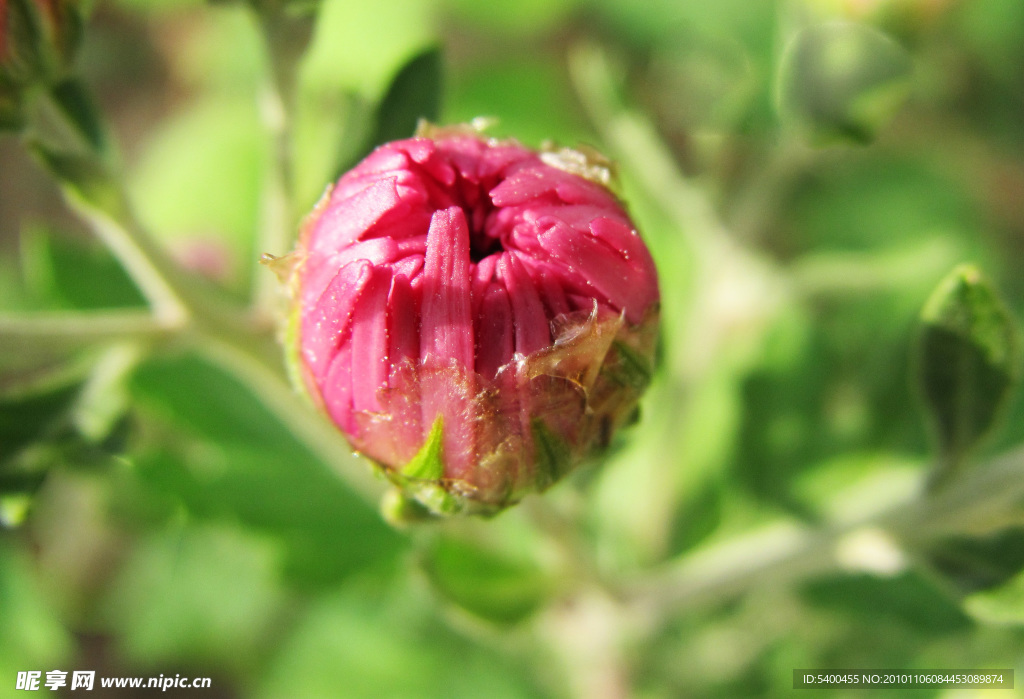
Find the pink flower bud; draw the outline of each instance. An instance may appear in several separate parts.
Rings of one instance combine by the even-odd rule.
[[[512,141],[488,140],[469,129],[428,129],[428,135],[382,145],[336,183],[308,218],[292,262],[291,288],[295,304],[291,330],[292,351],[304,389],[346,435],[354,448],[382,466],[387,476],[434,511],[493,511],[547,487],[592,452],[606,445],[615,429],[629,419],[649,378],[658,320],[659,292],[653,260],[618,199],[599,181],[609,175],[602,163],[575,151],[535,153]]]

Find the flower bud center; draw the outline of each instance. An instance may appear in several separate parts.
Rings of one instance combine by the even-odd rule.
[[[492,182],[472,183],[459,176],[463,186],[459,189],[466,194],[456,204],[462,208],[469,226],[470,240],[470,261],[475,265],[491,255],[503,252],[505,248],[499,231],[494,230],[492,216],[496,208],[490,198],[489,190],[498,183]]]
[[[474,227],[470,229],[470,258],[472,263],[475,264],[480,262],[491,255],[502,252],[504,249],[500,238],[490,236],[483,230],[479,230]]]

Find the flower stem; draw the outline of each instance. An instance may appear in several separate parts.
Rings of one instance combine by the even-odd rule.
[[[149,339],[167,335],[175,330],[174,326],[159,322],[151,313],[143,310],[112,310],[108,311],[90,311],[22,314],[0,313],[0,334],[7,343],[31,345],[40,343],[52,348],[55,344],[65,346],[78,346],[99,341]]]
[[[174,264],[151,238],[144,234],[138,226],[126,225],[82,195],[66,182],[62,181],[66,200],[72,210],[81,217],[118,260],[146,299],[159,323],[169,326],[180,326],[186,322],[189,312],[179,290],[169,281],[173,274]]]

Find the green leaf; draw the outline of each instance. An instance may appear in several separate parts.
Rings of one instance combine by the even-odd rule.
[[[383,94],[392,75],[414,54],[432,42],[432,5],[424,0],[396,0],[386,3],[353,3],[346,0],[323,0],[317,19],[315,31],[301,69],[303,82],[320,86],[333,86],[344,91],[352,91],[375,100]]]
[[[421,119],[436,123],[440,114],[442,82],[442,55],[439,47],[430,47],[410,59],[395,76],[377,108],[375,131],[371,139],[370,148],[386,142],[411,137]]]
[[[144,306],[145,302],[138,289],[116,259],[102,245],[64,235],[43,227],[28,227],[21,236],[22,265],[26,286],[38,304],[49,309],[99,309]]]
[[[198,100],[149,131],[139,159],[127,183],[142,224],[156,238],[194,267],[204,271],[230,287],[242,287],[252,265],[252,256],[268,251],[253,251],[254,243],[260,224],[261,198],[265,193],[270,150],[265,130],[252,106],[254,98],[221,91],[214,96]]]
[[[183,433],[209,442],[238,444],[256,448],[265,445],[277,450],[302,449],[292,436],[238,381],[208,363],[193,356],[181,356],[154,358],[142,366],[132,380],[132,391],[145,411]]]
[[[403,544],[397,533],[382,520],[376,510],[356,495],[300,443],[236,380],[203,361],[185,356],[148,361],[136,374],[132,385],[153,440],[133,455],[137,470],[150,488],[180,501],[194,516],[204,520],[237,522],[253,530],[277,537],[284,543],[284,572],[295,585],[315,588],[332,585],[364,567],[394,558]]]
[[[300,66],[293,132],[294,199],[297,212],[304,213],[313,206],[329,182],[363,155],[376,127],[373,110],[385,94],[394,77],[413,56],[422,55],[427,47],[437,43],[432,34],[432,5],[426,0],[396,0],[386,3],[354,3],[347,0],[323,0],[317,16],[315,31]],[[411,130],[403,135],[412,136]]]
[[[558,61],[553,61],[542,55],[528,55],[523,51],[514,54],[475,61],[460,72],[453,70],[446,85],[442,123],[467,123],[478,117],[494,117],[498,123],[488,132],[498,137],[510,136],[525,144],[538,146],[548,140],[569,145],[583,140],[593,143],[597,139],[588,129]]]
[[[921,334],[917,349],[918,379],[939,447],[942,462],[935,474],[935,483],[943,482],[952,475],[992,428],[1006,404],[1019,377],[1020,345],[1017,324],[976,267],[964,265],[957,268],[944,279],[926,303],[921,315]]]
[[[667,551],[669,557],[676,556],[694,547],[713,533],[723,521],[723,485],[718,482],[710,482],[678,506],[670,525],[670,539]]]
[[[53,465],[53,452],[45,446],[53,440],[67,433],[69,413],[80,388],[78,383],[62,383],[45,390],[11,398],[0,398],[0,493],[32,492],[40,485],[49,467]],[[28,453],[29,448],[34,446],[32,453]]]
[[[1001,586],[994,589],[976,593],[967,597],[964,602],[964,609],[975,619],[985,623],[1001,625],[1024,626],[1024,572],[1020,572]]]
[[[912,459],[902,455],[888,452],[851,452],[827,460],[802,473],[793,483],[793,492],[798,502],[815,517],[835,521],[857,521],[888,508],[895,507],[912,499],[919,492],[923,458]]]
[[[176,452],[169,443],[135,458],[136,467],[147,486],[180,502],[193,517],[207,522],[237,522],[250,531],[274,537],[283,544],[281,567],[288,580],[301,590],[328,587],[369,566],[393,559],[402,546],[397,534],[381,520],[377,512],[347,490],[331,473],[300,452],[285,453],[262,446],[256,448],[189,441],[186,436],[179,434],[171,438],[183,447]]]
[[[81,443],[74,429],[74,414],[93,364],[91,356],[83,355],[71,361],[42,364],[19,371],[6,370],[0,377],[0,492],[31,492],[39,485],[50,467],[60,464]]]
[[[41,79],[45,72],[44,37],[43,19],[40,15],[43,8],[25,0],[11,0],[3,5],[3,19],[4,45],[2,55],[3,60],[0,66],[0,79],[20,86],[32,83]]]
[[[113,453],[121,453],[127,429],[126,413],[128,408],[124,385],[138,355],[134,348],[115,345],[101,352],[82,352],[60,360],[40,361],[37,365],[13,371],[8,368],[0,376],[0,496],[20,496],[0,503],[0,520],[13,525],[10,514],[23,514],[34,493],[52,470],[73,468],[96,469],[110,467]]]
[[[144,538],[132,551],[115,584],[107,588],[105,616],[117,631],[116,642],[122,655],[141,665],[154,666],[186,662],[200,664],[213,662],[244,675],[254,672],[260,654],[275,642],[275,626],[285,601],[274,571],[278,550],[274,543],[235,526],[192,525],[172,528]]]
[[[295,108],[292,144],[292,159],[295,176],[295,208],[303,215],[313,207],[339,173],[354,163],[364,153],[373,114],[371,102],[349,90],[329,85],[302,85]]]
[[[456,633],[438,619],[429,599],[408,583],[408,576],[391,579],[374,571],[373,575],[362,576],[314,600],[291,627],[265,671],[255,675],[260,684],[251,695],[259,699],[327,698],[342,695],[347,699],[375,699],[386,697],[428,699],[522,699],[550,696],[531,685],[530,670],[512,654],[490,650],[487,644],[472,641],[465,633]]]
[[[423,566],[435,589],[446,599],[478,617],[500,624],[514,624],[525,619],[540,607],[553,587],[552,580],[532,562],[500,553],[467,541],[450,538],[439,538],[424,557]]]
[[[908,572],[899,576],[882,578],[864,574],[835,576],[809,581],[801,586],[801,595],[809,604],[843,613],[851,620],[882,627],[892,624],[929,634],[955,633],[970,627],[970,621],[952,600],[934,585],[916,573]]]
[[[0,675],[13,680],[17,672],[38,667],[58,667],[71,660],[73,645],[71,635],[61,623],[50,598],[37,583],[32,559],[22,551],[11,546],[9,541],[1,541],[0,546],[0,606],[3,610],[3,622],[0,626]]]
[[[76,432],[89,442],[100,443],[113,433],[129,410],[129,399],[127,385],[132,373],[140,360],[141,349],[129,343],[111,345],[100,354],[75,402],[70,417]]]
[[[840,140],[868,143],[896,111],[908,91],[911,65],[905,50],[884,34],[866,25],[847,22],[829,22],[809,26],[798,32],[789,43],[780,62],[777,84],[777,106],[784,121],[793,122],[817,142],[824,143]]]
[[[457,15],[460,21],[469,23],[486,32],[496,32],[516,38],[542,35],[547,31],[557,31],[558,23],[571,13],[576,4],[575,0],[501,0],[489,3],[482,3],[471,0],[446,0],[445,9]]]
[[[23,128],[25,121],[20,90],[0,80],[0,133],[7,131],[18,132]]]
[[[944,539],[931,546],[926,553],[927,560],[936,571],[951,582],[962,594],[971,594],[999,587],[1024,570],[1024,528],[1017,527],[984,538],[968,537],[952,537]]]

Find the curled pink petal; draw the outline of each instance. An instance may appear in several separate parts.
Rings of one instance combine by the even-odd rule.
[[[357,411],[377,412],[382,409],[379,394],[387,386],[389,371],[387,317],[387,303],[392,280],[390,272],[386,268],[374,267],[352,316],[351,326],[352,365],[360,369],[352,372],[353,409]]]
[[[503,253],[498,264],[498,272],[507,289],[514,317],[516,353],[528,355],[550,345],[549,322],[536,288],[527,271],[514,252]]]
[[[461,209],[455,207],[435,212],[427,238],[421,328],[423,364],[446,365],[453,362],[460,366],[470,366],[473,357],[472,324],[470,309],[470,285],[469,234],[464,214]]]
[[[476,370],[484,379],[492,379],[500,368],[511,362],[515,349],[515,332],[513,316],[508,292],[501,284],[492,284],[487,289],[482,300],[482,305],[478,318],[478,325],[476,333]]]
[[[301,333],[304,339],[301,348],[303,359],[312,376],[319,381],[341,344],[344,333],[348,330],[352,312],[371,274],[371,265],[365,261],[358,261],[349,264],[337,271],[327,289],[302,317]]]

